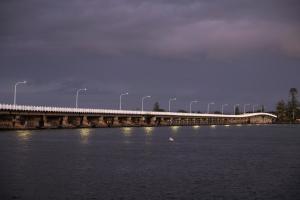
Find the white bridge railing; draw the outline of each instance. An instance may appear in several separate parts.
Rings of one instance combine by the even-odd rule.
[[[237,115],[219,114],[213,114],[191,113],[168,112],[141,111],[124,110],[102,109],[79,108],[59,107],[36,106],[34,106],[22,105],[0,104],[0,111],[25,111],[32,112],[61,113],[65,113],[98,114],[111,114],[118,115],[116,114],[125,115],[140,115],[145,116],[143,115],[165,116],[175,116],[198,117],[221,117],[238,118],[258,116],[267,116],[276,118],[278,116],[268,113],[249,113]]]

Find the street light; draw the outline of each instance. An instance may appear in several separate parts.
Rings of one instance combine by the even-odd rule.
[[[191,101],[190,104],[190,113],[192,113],[192,104],[194,103],[198,103],[200,101],[195,100],[193,101]]]
[[[239,104],[235,104],[234,107],[234,115],[236,115],[236,107],[240,105]]]
[[[255,112],[255,108],[259,106],[260,105],[255,104],[257,105],[253,105],[252,107],[253,113]]]
[[[224,113],[224,106],[228,106],[228,104],[222,104],[222,109],[221,107],[222,112],[222,116]]]
[[[78,108],[78,100],[79,92],[81,91],[85,91],[88,89],[84,88],[82,89],[78,89],[76,95],[76,108]]]
[[[169,112],[171,112],[171,101],[176,101],[177,100],[176,97],[174,98],[169,99]]]
[[[26,81],[21,81],[23,82],[19,82],[15,83],[14,90],[14,107],[16,104],[16,95],[17,85],[21,84],[25,84],[28,82]]]
[[[127,92],[120,95],[119,107],[119,110],[122,110],[122,96],[130,94]]]
[[[142,111],[144,111],[144,99],[149,98],[151,98],[151,96],[144,96],[142,99]]]
[[[210,105],[214,105],[216,103],[212,102],[208,104],[207,112],[209,115],[210,109]]]
[[[244,115],[246,112],[246,107],[251,105],[249,104],[244,104]]]

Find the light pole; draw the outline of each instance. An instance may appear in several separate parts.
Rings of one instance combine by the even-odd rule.
[[[239,104],[235,104],[234,107],[234,115],[236,115],[236,107],[240,105]]]
[[[130,94],[127,92],[120,95],[119,107],[119,110],[122,110],[122,96]]]
[[[21,84],[25,84],[28,82],[26,81],[21,81],[23,82],[19,82],[15,83],[14,90],[14,107],[16,104],[16,97],[17,85]]]
[[[78,89],[76,95],[76,108],[78,108],[78,100],[79,92],[81,91],[85,91],[88,89],[84,88],[82,89]]]
[[[244,104],[244,115],[246,112],[246,107],[251,105],[249,104]]]
[[[194,103],[198,103],[200,101],[195,100],[193,101],[191,101],[190,104],[190,113],[192,113],[192,104]]]
[[[210,111],[210,105],[214,105],[216,103],[212,102],[210,104],[209,102],[207,109],[207,110],[208,115]]]
[[[257,104],[252,106],[253,114],[255,112],[255,108],[259,106]]]
[[[228,106],[228,104],[222,104],[222,109],[221,107],[222,112],[222,116],[224,113],[224,106]]]
[[[149,98],[151,98],[151,96],[144,96],[142,99],[142,111],[144,111],[144,99]]]
[[[176,97],[174,98],[170,98],[169,101],[169,112],[171,112],[171,101],[176,101],[177,100]]]

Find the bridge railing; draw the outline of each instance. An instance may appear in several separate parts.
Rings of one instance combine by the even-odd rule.
[[[207,114],[199,113],[190,113],[168,112],[163,112],[147,111],[143,111],[121,110],[105,109],[85,108],[81,108],[59,107],[37,106],[22,105],[2,104],[0,104],[0,110],[13,111],[18,111],[39,112],[62,113],[77,113],[86,114],[109,114],[132,115],[139,115],[146,116],[144,115],[163,116],[167,116],[190,117],[229,117],[233,118],[242,117],[250,117],[260,115],[265,115],[276,118],[277,116],[274,115],[269,113],[249,113],[238,115]]]

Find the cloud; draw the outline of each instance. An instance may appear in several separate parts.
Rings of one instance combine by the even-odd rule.
[[[300,57],[299,47],[300,41],[300,29],[287,26],[284,24],[276,24],[268,22],[262,22],[243,20],[230,21],[218,20],[206,20],[178,27],[170,34],[160,39],[156,46],[161,54],[177,56],[196,56],[200,54],[204,54],[211,59],[233,57],[240,57],[249,53],[263,50],[271,51],[275,50],[291,56]]]
[[[8,16],[1,32],[0,40],[2,44],[2,52],[11,53],[23,53],[42,51],[50,53],[59,51],[63,52],[78,51],[91,52],[106,55],[114,55],[139,54],[163,57],[189,57],[203,55],[211,59],[247,55],[247,53],[261,50],[278,52],[292,56],[300,57],[299,50],[300,33],[298,23],[294,18],[300,16],[295,13],[295,7],[299,7],[299,3],[291,0],[284,3],[279,0],[254,2],[233,0],[224,2],[214,1],[170,1],[162,0],[150,1],[88,1],[78,0],[71,3],[65,0],[52,2],[31,0],[25,3],[14,1],[3,4],[16,11],[12,14],[5,12]]]

